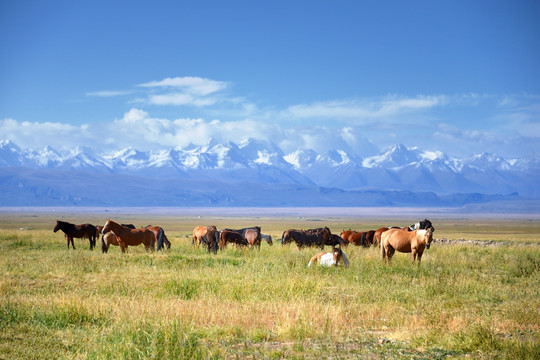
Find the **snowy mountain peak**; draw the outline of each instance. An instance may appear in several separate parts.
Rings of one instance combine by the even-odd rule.
[[[239,143],[219,143],[213,139],[201,147],[193,145],[143,152],[131,147],[107,154],[95,155],[90,149],[80,148],[59,152],[49,146],[36,150],[22,150],[14,143],[4,140],[0,141],[0,167],[26,167],[39,169],[48,168],[131,174],[139,175],[143,170],[146,176],[213,178],[258,182],[279,182],[351,189],[374,188],[442,192],[479,192],[507,194],[513,192],[539,194],[538,184],[540,180],[540,159],[537,155],[527,159],[512,159],[508,161],[494,154],[484,153],[460,159],[449,156],[439,151],[424,151],[399,144],[387,149],[379,155],[363,159],[339,149],[320,154],[312,150],[300,149],[285,155],[275,143],[262,140],[246,139]]]

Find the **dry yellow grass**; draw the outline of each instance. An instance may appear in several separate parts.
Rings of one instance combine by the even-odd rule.
[[[173,246],[170,252],[148,254],[139,247],[124,255],[114,246],[108,254],[88,250],[88,240],[76,240],[76,250],[67,250],[62,234],[52,234],[55,216],[48,215],[18,219],[12,215],[0,217],[0,324],[3,333],[0,346],[0,358],[31,358],[36,351],[49,358],[158,358],[163,357],[216,358],[249,356],[258,358],[320,357],[328,353],[338,357],[405,358],[515,357],[522,358],[538,355],[540,330],[540,251],[537,245],[472,246],[435,244],[425,255],[420,267],[411,264],[408,254],[397,254],[390,265],[383,265],[377,249],[346,248],[351,264],[349,269],[306,268],[307,262],[316,249],[298,250],[295,246],[263,245],[261,251],[245,251],[232,248],[214,255],[191,246],[191,239],[186,237],[197,224],[237,227],[257,224],[277,238],[288,227],[305,228],[327,225],[336,233],[344,228],[369,229],[392,221],[406,224],[408,220],[335,219],[259,218],[149,218],[117,217],[120,222],[134,222],[138,226],[154,223],[164,226]],[[435,220],[436,235],[452,239],[494,240],[517,243],[538,242],[538,223],[529,221],[499,220]],[[87,221],[98,223],[92,214]]]

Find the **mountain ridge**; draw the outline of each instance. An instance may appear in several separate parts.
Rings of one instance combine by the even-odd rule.
[[[268,196],[259,197],[253,192],[251,196],[260,200],[261,204],[290,205],[305,202],[300,195],[315,197],[312,203],[337,205],[340,201],[327,199],[326,192],[343,202],[350,203],[342,193],[359,200],[367,199],[370,191],[379,191],[390,199],[386,201],[381,194],[378,200],[393,205],[391,197],[398,192],[403,199],[407,192],[417,194],[433,194],[437,202],[444,205],[471,203],[481,193],[483,202],[498,196],[509,197],[539,198],[540,162],[536,155],[526,159],[505,159],[495,154],[482,153],[459,159],[438,151],[427,151],[398,144],[383,150],[379,155],[363,158],[336,148],[325,153],[300,149],[286,154],[274,143],[262,140],[248,139],[237,144],[232,142],[223,144],[211,139],[203,146],[194,145],[149,151],[141,151],[133,147],[96,155],[90,148],[78,148],[59,151],[49,146],[36,150],[23,149],[9,140],[0,140],[0,169],[5,176],[0,177],[0,186],[5,191],[14,192],[13,203],[17,193],[23,198],[30,199],[33,192],[39,199],[27,200],[34,203],[46,202],[48,190],[50,200],[61,199],[63,194],[76,194],[69,199],[83,198],[85,187],[99,187],[99,179],[108,183],[110,191],[120,191],[130,187],[132,192],[138,191],[150,196],[144,188],[164,183],[171,194],[179,194],[183,191],[203,205],[212,204],[201,200],[198,184],[202,183],[228,193],[231,202],[220,198],[216,203],[234,206],[235,202],[250,205],[258,205],[239,194],[252,191],[247,187],[268,191]],[[271,189],[275,189],[275,195],[288,197],[288,201],[275,201],[270,198]],[[42,181],[34,181],[25,189],[25,175]],[[115,190],[114,177],[130,184],[123,187],[120,183]],[[456,194],[468,194],[464,203]],[[416,200],[397,202],[408,205],[414,204]],[[11,180],[19,182],[23,187],[13,186]],[[129,200],[119,199],[120,205]],[[292,189],[299,185],[296,194]],[[5,207],[10,201],[2,201]]]

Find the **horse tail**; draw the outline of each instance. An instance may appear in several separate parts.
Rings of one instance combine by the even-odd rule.
[[[361,246],[364,247],[365,245],[366,238],[366,234],[364,231],[361,235]]]
[[[159,232],[157,242],[157,251],[158,251],[162,250],[163,246],[164,231],[163,228],[159,227]]]
[[[342,251],[342,255],[344,262],[345,269],[346,268],[350,267],[349,266],[349,260],[345,253],[345,252]]]

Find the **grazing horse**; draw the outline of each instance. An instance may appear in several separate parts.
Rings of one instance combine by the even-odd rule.
[[[62,230],[66,236],[68,249],[71,241],[72,248],[75,249],[74,244],[73,238],[88,238],[90,242],[90,251],[94,248],[96,244],[96,227],[91,224],[85,224],[77,225],[67,222],[58,220],[53,230],[55,233],[59,230]]]
[[[255,246],[257,246],[260,251],[261,242],[261,238],[260,233],[257,233],[257,231],[253,229],[249,229],[244,232],[244,237],[248,243],[251,249]]]
[[[203,240],[203,237],[206,235],[207,227],[200,226],[196,226],[193,231],[192,244],[193,245],[195,245],[200,246]]]
[[[273,240],[271,235],[267,234],[262,234],[261,232],[261,239],[264,239],[267,243],[268,245],[272,246],[273,244]]]
[[[248,246],[248,243],[246,239],[240,234],[234,231],[227,230],[223,230],[220,234],[219,248],[222,250],[225,248],[228,243],[233,243],[237,245],[238,246]]]
[[[331,236],[332,235],[328,227],[321,228],[304,230],[289,229],[285,231],[282,236],[282,246],[294,241],[300,250],[303,246],[316,246],[324,249],[324,245],[329,245],[332,243]]]
[[[136,246],[142,243],[147,251],[150,250],[154,251],[155,245],[155,237],[153,232],[147,229],[130,229],[123,226],[109,219],[108,219],[105,224],[102,230],[102,234],[106,234],[107,232],[112,231],[116,235],[118,243],[123,253],[127,250],[127,246]]]
[[[161,226],[155,226],[149,225],[145,227],[145,228],[153,232],[154,235],[156,239],[157,245],[157,251],[162,251],[163,247],[164,242],[168,250],[169,248],[170,250],[171,245],[170,241],[169,241],[164,232],[163,228],[159,227]]]
[[[402,229],[389,229],[382,234],[381,243],[381,256],[387,263],[391,259],[395,251],[406,253],[412,253],[412,263],[418,258],[418,263],[420,263],[425,248],[429,248],[431,244],[433,232],[431,229],[424,230],[426,229],[410,231]]]
[[[344,230],[340,235],[345,244],[346,247],[350,242],[349,238],[351,234],[355,232],[354,230],[348,229],[349,230]]]
[[[346,269],[349,265],[349,261],[345,253],[339,248],[333,247],[333,251],[328,253],[324,253],[324,252],[317,254],[311,258],[310,263],[309,261],[308,267],[312,265],[312,264],[316,262],[322,266],[328,267],[335,266],[339,266],[342,258]]]
[[[375,231],[373,243],[374,246],[380,246],[381,241],[381,237],[382,233],[383,233],[389,229],[388,227],[382,227]]]
[[[217,230],[216,226],[212,225],[211,225],[207,227],[205,235],[203,237],[202,242],[207,245],[209,254],[211,252],[215,253],[216,255],[219,245],[220,235],[220,231]]]
[[[334,247],[337,246],[347,246],[348,244],[348,243],[344,241],[341,237],[335,234],[331,234],[328,243],[325,243],[325,245],[330,245]]]
[[[353,231],[349,234],[348,239],[348,241],[356,246],[369,247],[373,242],[373,238],[375,231],[371,230],[369,231],[363,232],[359,232]]]
[[[235,232],[239,234],[247,241],[246,233],[251,230],[255,231],[257,234],[257,236],[255,240],[253,240],[254,243],[258,243],[260,247],[261,237],[261,230],[260,226],[255,226],[251,227],[238,229],[231,229],[227,228],[223,230],[225,230]],[[254,235],[249,235],[252,236]]]

